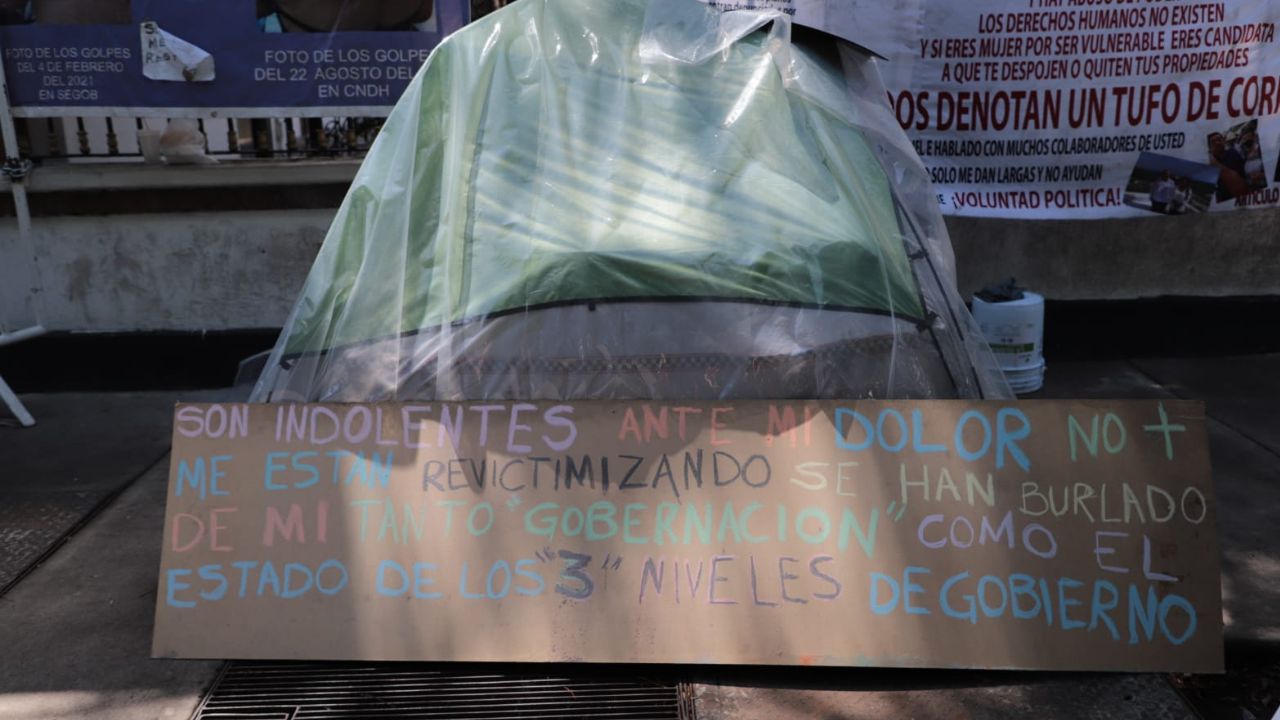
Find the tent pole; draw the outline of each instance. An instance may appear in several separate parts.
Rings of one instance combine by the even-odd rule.
[[[943,297],[944,303],[947,299],[942,279],[923,239],[923,235],[906,209],[894,195],[894,205],[898,215],[906,223],[917,246],[913,252],[909,247],[908,261],[918,286],[921,286],[921,301],[927,316],[929,308],[923,297],[922,278],[916,273],[915,266],[916,259],[924,259],[933,283]],[[964,362],[954,357],[955,349],[946,347],[933,328],[928,327],[930,334],[941,355],[957,391],[962,391],[961,378],[965,376]],[[959,342],[962,346],[966,341],[962,324],[954,309],[949,304],[946,308],[953,330],[959,337]],[[973,387],[977,390],[979,398],[987,399],[987,390],[974,367],[970,366],[968,370],[972,377]]]
[[[31,161],[21,158],[9,97],[2,48],[0,48],[0,138],[4,142],[5,156],[2,171],[9,179],[14,205],[18,231],[19,252],[25,253],[31,266],[30,280],[31,284],[32,310],[37,322],[30,327],[7,333],[0,330],[0,345],[10,344],[41,335],[46,331],[40,323],[38,303],[36,299],[40,285],[31,230],[31,218],[25,182],[31,168]],[[4,380],[0,376],[0,399],[22,425],[28,427],[35,424],[34,419]]]

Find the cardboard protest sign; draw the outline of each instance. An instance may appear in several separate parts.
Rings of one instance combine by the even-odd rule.
[[[1222,670],[1222,624],[1214,506],[1202,405],[1190,402],[747,401],[712,403],[627,402],[297,405],[181,405],[177,408],[153,651],[157,656],[243,658],[800,664],[1207,672]]]

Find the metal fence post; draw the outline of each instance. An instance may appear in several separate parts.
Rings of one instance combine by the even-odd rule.
[[[45,331],[40,322],[38,295],[41,288],[38,266],[31,234],[31,218],[25,182],[31,168],[30,161],[22,157],[8,96],[7,80],[3,60],[3,52],[0,52],[0,137],[4,141],[5,157],[2,171],[10,180],[17,224],[19,253],[25,254],[29,269],[28,285],[32,312],[35,324],[9,333],[0,324],[0,346],[42,335]],[[24,427],[34,425],[35,421],[9,386],[0,377],[0,400]]]

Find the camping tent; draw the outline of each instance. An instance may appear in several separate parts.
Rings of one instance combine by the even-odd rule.
[[[796,28],[777,10],[722,11],[688,0],[521,0],[455,33],[435,50],[400,99],[354,181],[252,397],[257,401],[321,401],[638,398],[1009,397],[1008,389],[955,289],[949,243],[923,168],[885,104],[873,60],[831,36]]]

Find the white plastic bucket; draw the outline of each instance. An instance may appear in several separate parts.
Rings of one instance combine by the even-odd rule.
[[[1026,368],[1005,370],[1004,374],[1011,389],[1016,394],[1024,394],[1037,391],[1043,386],[1044,376],[1047,365],[1042,362],[1040,364]]]
[[[1036,293],[1025,290],[1022,299],[1000,302],[987,302],[977,297],[973,298],[973,314],[1014,392],[1019,394],[1036,391],[1042,386],[1045,369],[1043,353],[1044,298]]]

